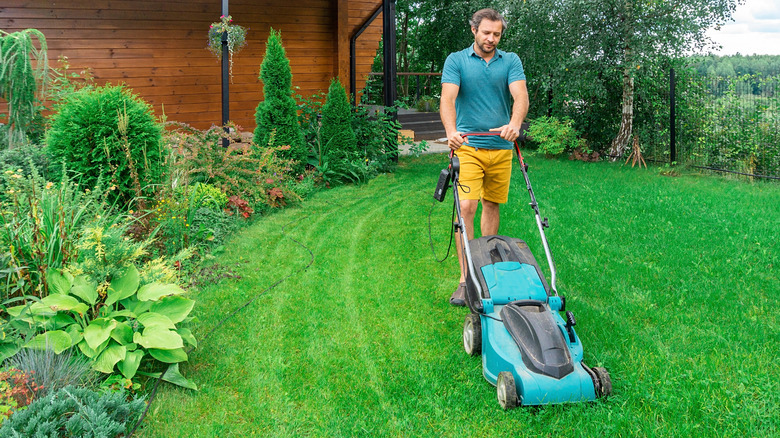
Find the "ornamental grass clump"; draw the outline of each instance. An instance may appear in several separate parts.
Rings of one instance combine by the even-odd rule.
[[[285,159],[292,159],[295,163],[293,169],[295,173],[302,173],[308,153],[304,140],[303,133],[298,120],[298,107],[293,97],[292,84],[292,77],[289,60],[286,56],[281,37],[281,33],[272,29],[266,47],[266,52],[261,67],[260,78],[263,83],[263,90],[264,100],[258,104],[255,115],[257,126],[254,132],[254,143],[261,148],[290,145],[289,149],[281,152],[281,157]]]
[[[83,186],[94,186],[100,177],[115,189],[111,196],[126,206],[131,200],[153,195],[153,185],[159,183],[163,174],[161,145],[162,127],[155,119],[151,106],[122,86],[107,85],[99,88],[86,87],[73,93],[55,108],[59,111],[51,118],[51,127],[45,136],[54,169],[58,170],[58,164],[65,163],[68,170],[77,173]]]

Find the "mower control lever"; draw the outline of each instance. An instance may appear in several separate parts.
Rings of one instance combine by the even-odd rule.
[[[549,223],[548,218],[545,217],[542,222],[542,226],[545,228],[549,228]]]
[[[574,343],[576,338],[572,327],[576,325],[576,321],[572,312],[570,311],[566,311],[566,324],[565,326],[569,336],[569,342]]]

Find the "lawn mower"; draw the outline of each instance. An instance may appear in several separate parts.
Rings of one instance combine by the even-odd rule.
[[[466,303],[471,312],[464,321],[463,344],[466,352],[473,356],[481,355],[484,379],[496,387],[499,404],[504,410],[522,406],[588,401],[609,395],[612,388],[610,377],[606,369],[598,367],[590,368],[583,363],[583,346],[574,329],[576,323],[572,312],[565,309],[565,298],[559,295],[556,286],[556,269],[544,231],[549,226],[547,218],[542,219],[519,146],[515,141],[515,148],[527,188],[549,267],[551,277],[549,285],[527,244],[521,239],[497,235],[468,240],[459,202],[458,185],[460,167],[458,157],[451,153],[449,169],[443,169],[433,197],[442,202],[448,187],[454,187],[453,192],[457,223],[453,225],[459,234],[467,268],[466,283]],[[499,135],[496,132],[462,134],[463,137],[482,135]],[[559,313],[565,311],[565,321]]]

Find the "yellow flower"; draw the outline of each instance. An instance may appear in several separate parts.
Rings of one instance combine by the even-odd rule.
[[[54,184],[51,182],[47,182],[46,187],[46,189],[50,189],[52,188]]]

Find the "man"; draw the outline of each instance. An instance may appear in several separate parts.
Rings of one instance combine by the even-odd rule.
[[[474,14],[470,22],[471,30],[474,36],[474,44],[463,50],[449,55],[443,68],[440,113],[450,147],[460,159],[460,206],[469,240],[474,238],[474,221],[478,203],[482,201],[481,228],[482,235],[494,235],[498,233],[500,218],[500,205],[507,202],[511,172],[513,143],[519,136],[522,123],[528,112],[529,102],[522,62],[516,54],[502,51],[496,48],[506,28],[506,21],[496,10],[482,9]],[[460,278],[458,287],[449,300],[452,305],[465,306],[465,279],[467,266],[462,251],[460,234],[456,234],[460,270]],[[501,136],[474,137],[462,138],[464,132],[497,131]]]

